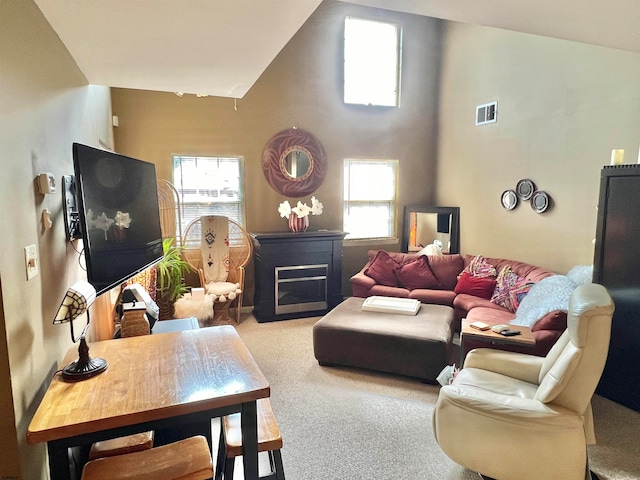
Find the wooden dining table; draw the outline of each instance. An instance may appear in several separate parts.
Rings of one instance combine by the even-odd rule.
[[[211,446],[211,419],[240,411],[244,446],[244,479],[258,479],[258,457],[256,400],[270,396],[270,385],[233,326],[216,326],[206,328],[102,341],[89,344],[91,356],[105,359],[108,363],[107,371],[83,381],[67,382],[58,373],[54,376],[27,430],[27,444],[47,443],[51,480],[68,480],[72,478],[72,468],[69,461],[69,448],[86,446],[98,441],[144,431],[198,425],[208,425],[208,437]],[[71,347],[61,363],[62,367],[77,358],[77,347]]]

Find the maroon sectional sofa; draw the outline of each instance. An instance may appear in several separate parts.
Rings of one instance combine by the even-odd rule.
[[[363,268],[350,279],[353,296],[365,298],[374,295],[418,299],[421,303],[447,305],[454,309],[454,329],[460,331],[461,321],[464,317],[469,321],[481,321],[492,325],[508,323],[516,317],[515,313],[492,302],[488,299],[465,293],[456,293],[459,275],[475,256],[458,254],[424,257],[434,278],[426,278],[419,273],[425,271],[424,266],[412,267],[418,258],[416,254],[380,251],[371,249],[368,253],[368,261]],[[495,348],[545,356],[562,333],[566,328],[567,310],[555,310],[547,314],[533,325],[532,332],[537,344],[533,347],[502,345],[494,345]],[[507,265],[519,276],[525,278],[528,282],[535,283],[556,273],[550,270],[513,260],[494,258],[485,258],[486,262],[494,266],[498,272]],[[384,272],[372,270],[372,263],[376,260],[374,268],[381,263],[378,257],[385,258],[387,268],[393,263],[397,273],[403,270],[404,274],[397,274],[395,287],[393,279],[384,278]],[[465,342],[465,350],[488,346],[485,342],[470,339]],[[381,284],[375,277],[386,284]]]

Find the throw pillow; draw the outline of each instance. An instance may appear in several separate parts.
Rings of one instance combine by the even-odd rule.
[[[386,286],[398,287],[399,283],[396,274],[396,270],[398,266],[397,262],[384,250],[379,250],[369,266],[364,272],[364,274],[374,279],[379,284]]]
[[[456,294],[468,294],[488,300],[490,300],[496,285],[496,281],[494,279],[486,277],[475,277],[467,272],[461,274],[454,290]]]
[[[396,272],[397,277],[401,286],[410,290],[419,289],[431,289],[439,287],[439,281],[431,269],[425,256],[419,256],[416,260],[402,265]]]
[[[509,322],[512,324],[533,327],[537,321],[541,319],[546,315],[555,310],[568,310],[570,296],[576,286],[573,281],[566,276],[560,275],[554,275],[542,279],[532,286],[529,292],[522,300],[516,313],[516,318]]]
[[[488,262],[486,260],[482,255],[478,255],[473,257],[470,262],[463,270],[459,275],[460,276],[465,272],[470,274],[475,277],[487,278],[497,278],[497,273],[496,268]]]
[[[521,282],[510,289],[509,294],[510,300],[514,311],[517,311],[521,302],[528,293],[534,284],[533,282],[524,281],[526,282]]]
[[[515,288],[527,282],[526,280],[513,272],[510,266],[505,266],[500,271],[496,279],[496,286],[490,301],[495,304],[515,313],[515,309],[512,303],[510,295],[510,291]]]

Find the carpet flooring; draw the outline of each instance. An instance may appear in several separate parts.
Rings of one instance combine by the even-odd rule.
[[[438,386],[424,384],[418,380],[357,369],[319,366],[313,355],[312,326],[319,318],[309,318],[259,324],[252,315],[243,314],[241,322],[236,328],[271,384],[271,402],[284,439],[282,455],[287,480],[355,480],[376,478],[390,480],[479,480],[479,475],[454,463],[440,450],[432,435],[431,418],[438,391]],[[589,447],[591,467],[601,480],[640,479],[640,460],[639,451],[640,414],[596,395],[593,402],[598,445]],[[239,465],[236,471],[236,480],[242,470]]]

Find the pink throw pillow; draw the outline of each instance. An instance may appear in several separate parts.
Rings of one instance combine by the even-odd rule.
[[[496,285],[496,281],[488,277],[476,277],[467,272],[463,272],[459,279],[454,290],[456,294],[467,294],[488,300],[490,300],[494,291]]]
[[[369,266],[364,272],[364,274],[375,280],[380,285],[396,287],[399,285],[396,273],[398,266],[397,262],[389,256],[387,252],[381,249],[376,255]]]
[[[396,274],[401,286],[410,290],[419,289],[437,289],[439,286],[439,282],[428,263],[426,256],[420,256],[415,260],[403,265],[397,270]]]

